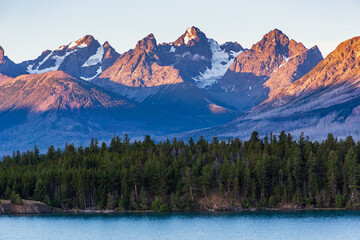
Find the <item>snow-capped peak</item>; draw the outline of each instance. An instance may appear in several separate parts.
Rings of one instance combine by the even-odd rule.
[[[102,46],[92,35],[87,35],[66,45],[62,45],[57,49],[52,51],[48,50],[43,52],[37,59],[24,62],[26,71],[31,74],[37,74],[60,70],[68,73],[75,77],[78,77],[86,81],[90,81],[97,77],[115,62],[119,54],[112,48],[108,42],[105,42]]]
[[[68,45],[68,49],[81,48],[83,48],[89,46],[85,43],[78,44],[75,40],[74,42],[72,42]]]
[[[189,41],[196,38],[197,36],[197,30],[199,30],[194,27],[190,27],[192,28],[188,28],[186,32],[186,34],[184,38],[184,43],[187,45]]]
[[[68,46],[68,49],[81,48],[87,47],[94,41],[94,37],[90,35],[87,35],[78,40],[70,43]]]
[[[60,51],[66,48],[66,45],[63,45],[61,46],[56,50]]]

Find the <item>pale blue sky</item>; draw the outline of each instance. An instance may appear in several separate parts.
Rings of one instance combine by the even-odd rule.
[[[35,0],[0,0],[0,45],[4,47],[6,54],[16,62],[35,58],[47,49],[55,49],[87,34],[91,34],[102,43],[107,40],[120,54],[134,47],[137,41],[152,32],[159,43],[173,41],[185,31],[187,27],[194,25],[200,28],[207,36],[215,39],[220,43],[227,41],[236,41],[248,48],[261,39],[264,34],[275,28],[282,30],[287,36],[301,42],[307,47],[318,45],[324,56],[333,50],[342,41],[360,35],[360,0],[257,0],[246,1],[236,0],[186,0],[176,1],[154,0],[123,1],[89,0],[85,1],[75,0]]]

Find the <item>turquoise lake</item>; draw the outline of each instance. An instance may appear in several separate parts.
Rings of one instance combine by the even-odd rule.
[[[339,239],[360,240],[360,211],[308,211],[286,212],[264,212],[218,213],[179,213],[171,214],[149,213],[113,214],[94,214],[86,215],[82,214],[62,215],[10,216],[0,216],[0,239],[9,240],[13,239],[30,240],[61,240],[68,239],[77,240],[94,239],[98,240],[102,239],[147,240],[173,240],[177,239],[196,240],[218,239],[225,240],[229,239],[264,240],[297,240],[304,239],[313,240],[328,239],[335,240]]]

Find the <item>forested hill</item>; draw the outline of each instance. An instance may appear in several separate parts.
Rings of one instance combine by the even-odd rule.
[[[0,164],[0,198],[6,198],[19,194],[21,198],[42,201],[52,206],[64,209],[106,209],[172,211],[211,210],[230,210],[246,208],[256,208],[279,207],[291,204],[301,207],[316,207],[320,208],[337,207],[356,208],[360,207],[359,196],[360,172],[360,143],[355,143],[351,136],[339,141],[331,135],[323,142],[313,142],[303,136],[296,140],[289,134],[282,132],[279,136],[269,135],[260,140],[255,131],[249,140],[230,139],[226,141],[220,141],[215,137],[210,143],[201,138],[195,143],[191,138],[188,143],[176,140],[156,143],[148,136],[142,141],[131,142],[127,136],[123,139],[114,136],[109,146],[93,139],[88,147],[76,147],[70,144],[65,146],[64,150],[56,150],[52,145],[46,154],[40,154],[37,148],[24,153],[14,152],[13,156],[5,156]]]

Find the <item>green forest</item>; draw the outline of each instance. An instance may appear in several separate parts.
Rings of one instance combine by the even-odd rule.
[[[85,147],[68,144],[62,149],[56,149],[51,145],[46,153],[41,154],[38,148],[23,153],[15,152],[10,156],[4,156],[0,164],[0,199],[27,199],[42,201],[51,206],[61,209],[117,209],[121,211],[131,210],[176,211],[190,211],[199,210],[199,201],[216,194],[233,203],[239,203],[243,209],[252,208],[262,209],[275,208],[285,204],[295,204],[300,207],[329,208],[359,208],[360,162],[360,143],[355,141],[350,136],[343,140],[337,139],[330,133],[325,141],[312,141],[303,134],[297,140],[283,131],[277,136],[270,134],[261,139],[256,131],[248,141],[242,141],[238,138],[223,140],[217,138],[207,141],[201,136],[196,142],[192,138],[187,142],[175,139],[156,143],[149,135],[141,141],[131,141],[126,134],[123,139],[116,135],[109,144],[92,139],[89,145]]]

